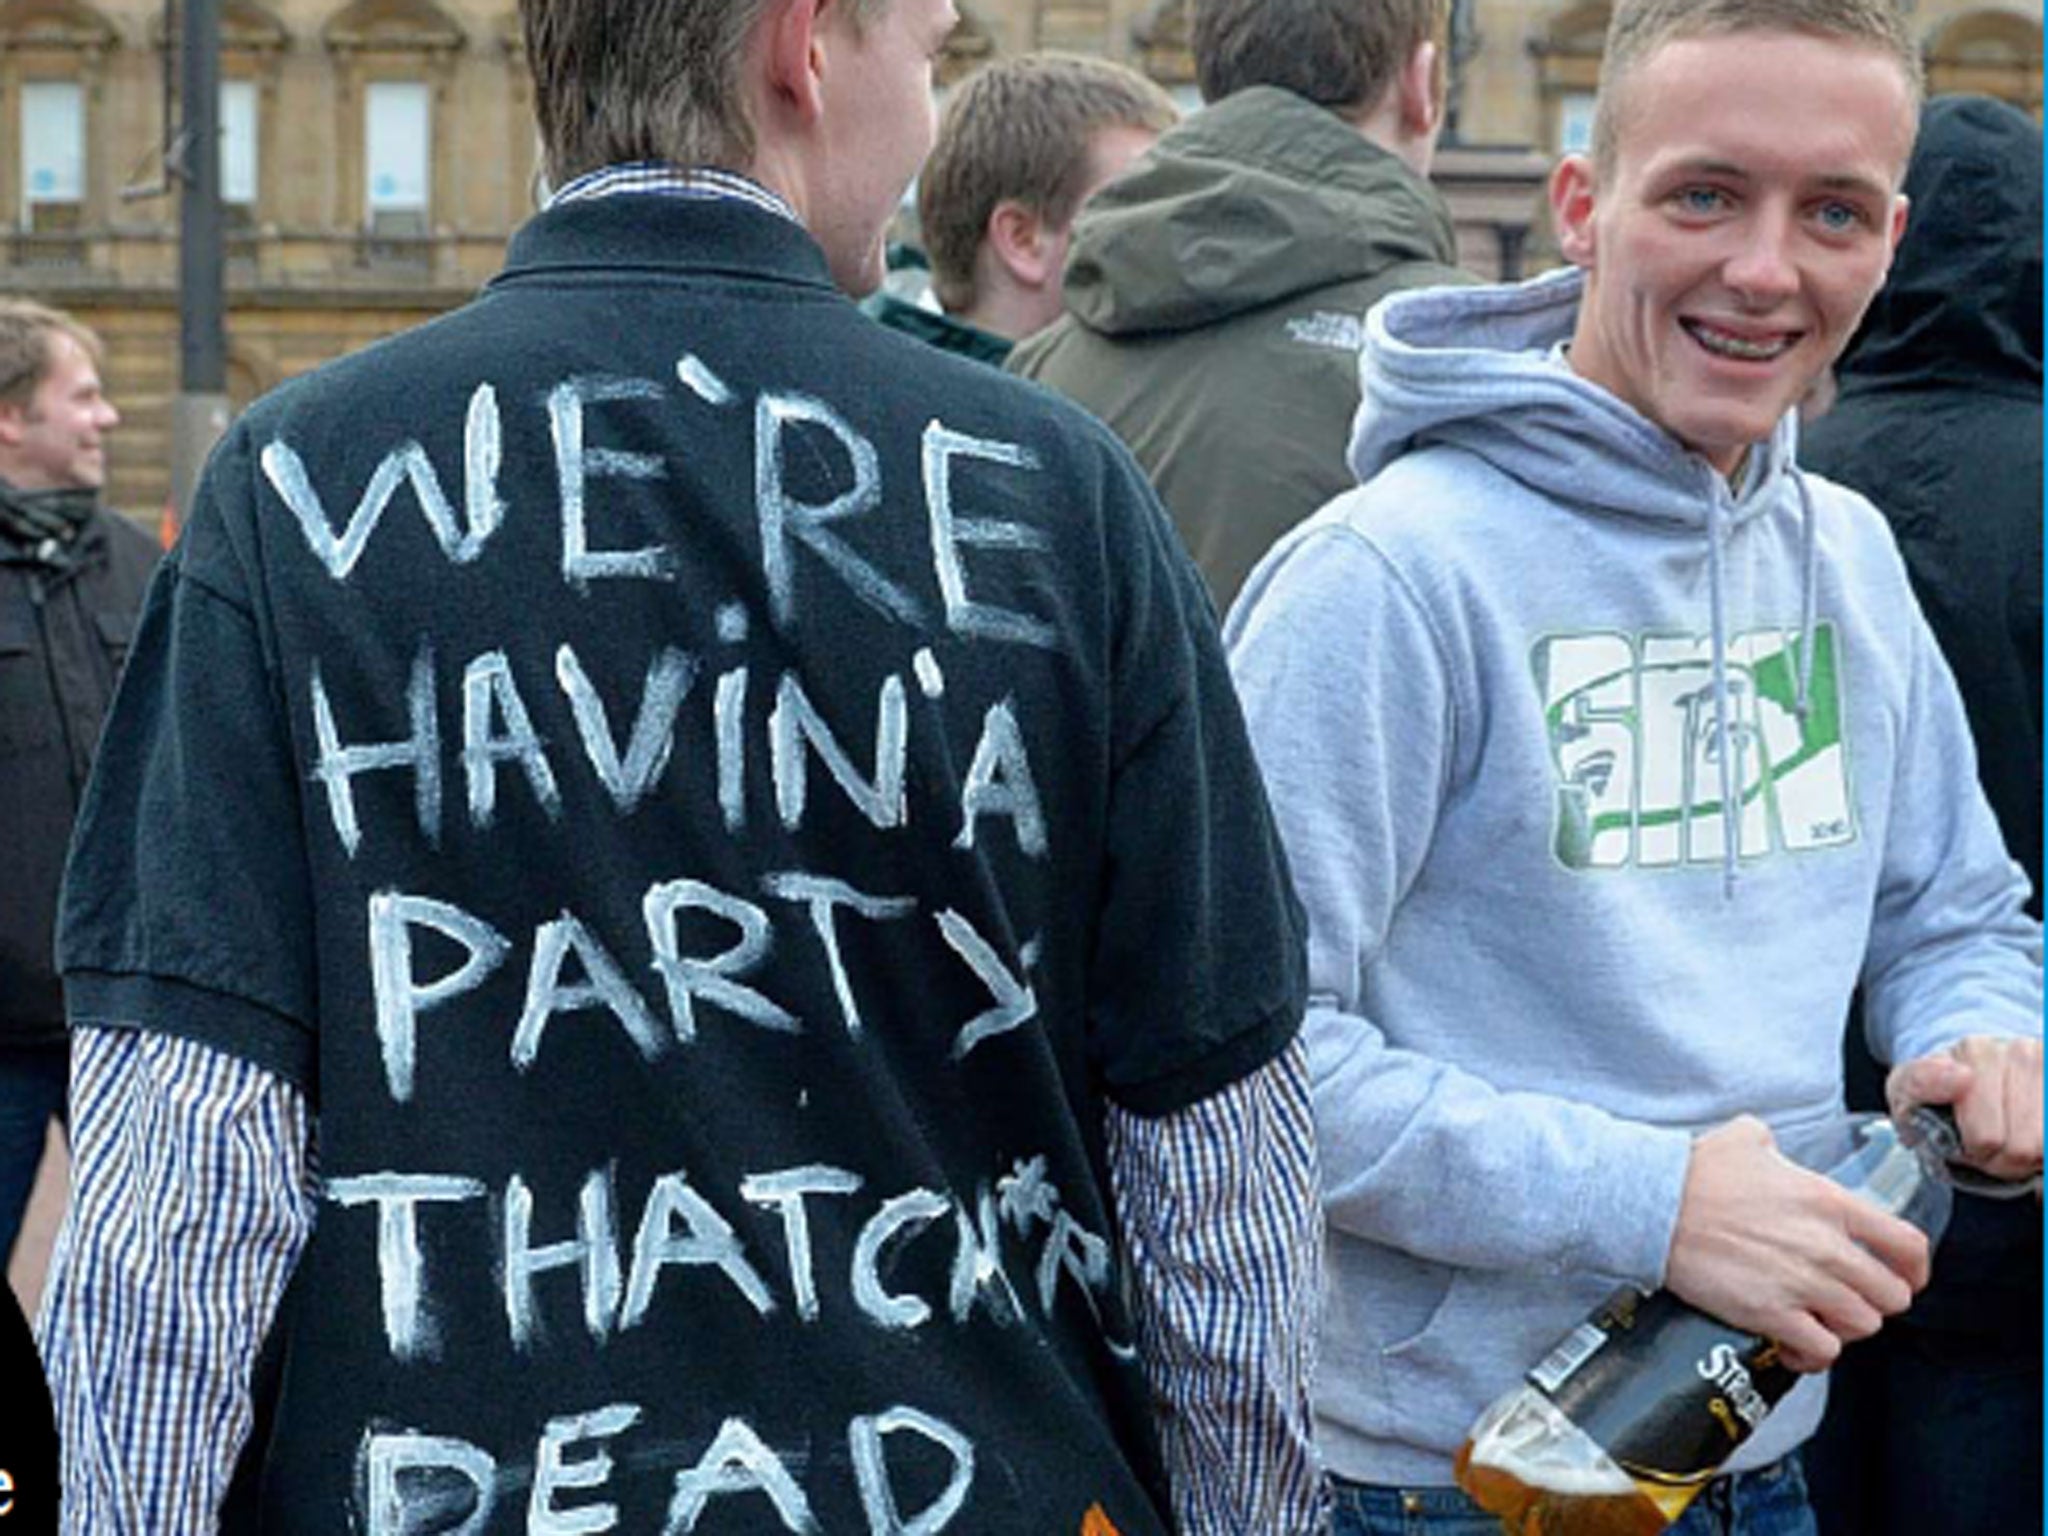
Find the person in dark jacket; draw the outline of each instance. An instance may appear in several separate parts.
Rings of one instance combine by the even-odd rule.
[[[1979,773],[2011,854],[2031,879],[2033,914],[2042,912],[2042,131],[2021,112],[1983,97],[1942,97],[1928,104],[1906,184],[1912,219],[1889,278],[1840,364],[1836,406],[1807,430],[1800,457],[1807,466],[1867,493],[1894,527],[1916,595],[1956,677],[1978,749]],[[1940,1530],[1948,1536],[1978,1536],[2037,1527],[2042,1501],[2042,1237],[2039,1206],[2031,1200],[2003,1204],[1961,1196],[1926,1293],[1875,1338],[1848,1351],[1836,1371],[1830,1414],[1808,1455],[1823,1536],[1874,1536]],[[1858,1029],[1848,1039],[1850,1094],[1862,1107],[1882,1106],[1876,1071]]]
[[[1109,61],[1044,51],[990,63],[965,80],[949,99],[932,153],[918,177],[918,208],[937,310],[881,290],[862,306],[876,319],[936,346],[1000,366],[1015,342],[1042,329],[1061,315],[1061,277],[1077,214],[1092,194],[1128,169],[1178,117],[1170,96],[1138,72]]]
[[[848,301],[881,281],[886,223],[933,138],[932,66],[958,19],[950,0],[520,0],[551,196],[472,303],[267,394],[222,439],[144,612],[73,842],[58,934],[77,1058],[73,1196],[38,1331],[61,1439],[66,1533],[670,1530],[1229,1536],[1316,1530],[1325,1501],[1307,1425],[1319,1238],[1299,915],[1201,584],[1138,467],[1100,424],[1042,391],[874,324]]]
[[[1063,281],[1064,315],[1013,350],[1006,367],[1078,400],[1125,439],[1153,481],[1221,608],[1230,602],[1255,563],[1281,534],[1354,483],[1344,455],[1359,394],[1357,359],[1367,310],[1399,289],[1470,281],[1457,267],[1452,217],[1427,178],[1442,113],[1441,0],[1197,0],[1191,11],[1191,46],[1205,108],[1165,134],[1139,167],[1093,198],[1080,217]]]
[[[155,557],[155,546],[143,533],[101,506],[105,435],[120,421],[99,377],[101,346],[93,333],[63,313],[26,300],[0,300],[0,1263],[12,1249],[38,1168],[50,1119],[65,1114],[68,1062],[62,997],[53,959],[54,914],[64,855],[99,729]]]

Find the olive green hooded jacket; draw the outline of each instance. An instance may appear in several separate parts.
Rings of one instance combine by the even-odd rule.
[[[1057,389],[1096,413],[1127,442],[1150,476],[1223,608],[1257,561],[1280,535],[1354,482],[1344,456],[1359,395],[1356,362],[1367,307],[1395,289],[1471,281],[1456,269],[1452,219],[1434,188],[1335,114],[1285,90],[1257,86],[1231,95],[1168,132],[1133,171],[1094,196],[1081,214],[1064,280],[1065,315],[1012,351],[1007,368]]]

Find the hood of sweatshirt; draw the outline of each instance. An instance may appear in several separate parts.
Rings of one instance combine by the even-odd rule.
[[[1372,277],[1400,263],[1454,263],[1455,237],[1448,209],[1433,187],[1330,111],[1277,87],[1254,87],[1235,93],[1168,131],[1134,170],[1093,197],[1080,218],[1064,281],[1065,307],[1089,328],[1114,335],[1197,327],[1332,283]]]
[[[1712,465],[1614,395],[1572,372],[1559,350],[1570,340],[1583,290],[1583,273],[1568,267],[1519,285],[1400,293],[1383,300],[1368,316],[1361,360],[1361,401],[1354,423],[1349,463],[1362,482],[1410,450],[1439,442],[1465,449],[1558,501],[1620,516],[1705,527],[1715,510],[1732,527],[1773,507],[1791,466],[1796,424],[1789,414],[1750,455],[1739,484],[1732,489]]]
[[[1986,97],[1939,97],[1926,108],[1905,189],[1910,202],[1909,225],[1885,287],[1873,303],[1837,370],[1844,389],[1958,384],[2038,395],[2042,386],[2043,174],[2041,129],[2020,111]]]
[[[1669,433],[1605,390],[1572,372],[1561,349],[1571,337],[1584,285],[1583,273],[1568,267],[1516,286],[1397,293],[1369,312],[1361,358],[1361,394],[1348,461],[1362,483],[1409,451],[1441,444],[1463,449],[1556,503],[1680,533],[1695,531],[1708,565],[1714,714],[1722,802],[1732,823],[1738,807],[1728,676],[1727,550],[1746,524],[1787,507],[1801,520],[1802,635],[1813,633],[1818,570],[1815,518],[1809,494],[1793,463],[1797,417],[1788,411],[1767,440],[1753,447],[1735,485]],[[1796,685],[1798,713],[1804,718],[1811,694],[1813,647],[1802,644]],[[1724,867],[1726,893],[1734,895],[1739,858],[1730,839]]]

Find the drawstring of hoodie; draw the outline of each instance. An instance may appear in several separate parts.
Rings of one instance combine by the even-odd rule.
[[[1710,501],[1708,513],[1711,672],[1717,761],[1723,819],[1723,896],[1732,901],[1737,883],[1740,833],[1739,807],[1731,727],[1726,657],[1725,570],[1725,537],[1726,515],[1718,489]]]
[[[1798,666],[1795,685],[1795,712],[1803,730],[1809,713],[1815,650],[1815,627],[1817,620],[1817,576],[1818,570],[1817,523],[1810,495],[1802,473],[1794,466],[1788,466],[1789,476],[1799,499],[1802,536],[1801,552],[1802,578]]]
[[[1708,514],[1712,694],[1724,833],[1723,899],[1733,900],[1739,875],[1741,812],[1736,745],[1732,728],[1726,653],[1725,553],[1727,512],[1718,493],[1710,499]],[[1788,476],[1798,497],[1801,532],[1801,605],[1797,640],[1798,660],[1794,678],[1794,709],[1803,732],[1810,710],[1815,648],[1818,564],[1817,524],[1810,494],[1798,469],[1788,465]]]

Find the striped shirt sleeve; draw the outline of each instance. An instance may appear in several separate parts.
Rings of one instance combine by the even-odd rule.
[[[1111,1171],[1138,1317],[1141,1360],[1154,1398],[1179,1530],[1186,1536],[1232,1536],[1249,1531],[1284,1536],[1326,1530],[1329,1505],[1312,1439],[1309,1387],[1321,1304],[1322,1233],[1319,1182],[1305,1053],[1299,1040],[1267,1067],[1175,1114],[1148,1119],[1111,1106],[1107,1128]]]
[[[249,1380],[272,1315],[313,1223],[308,1115],[303,1097],[280,1077],[196,1042],[131,1030],[81,1027],[74,1034],[71,1129],[74,1187],[36,1326],[61,1440],[62,1529],[66,1536],[143,1536],[147,1533],[211,1531],[251,1421]]]

